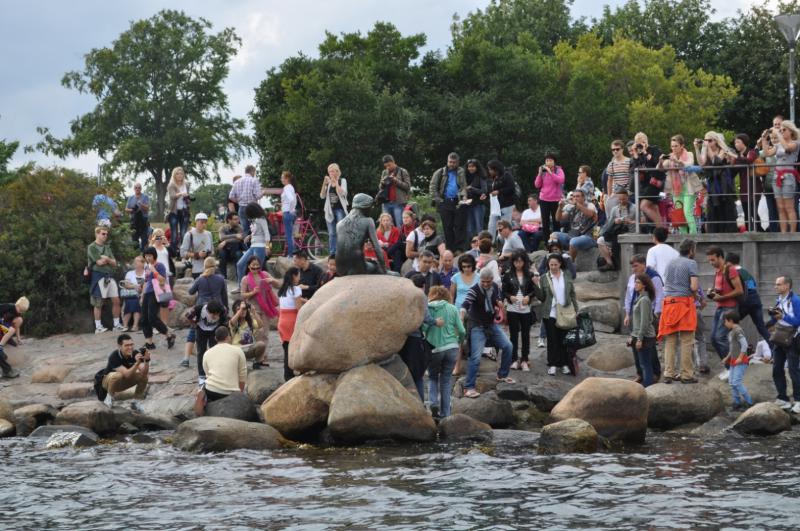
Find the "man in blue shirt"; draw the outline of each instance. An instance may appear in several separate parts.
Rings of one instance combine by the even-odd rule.
[[[110,227],[112,214],[117,220],[121,215],[121,214],[115,201],[107,195],[102,193],[94,196],[91,207],[97,211],[96,218],[98,226],[103,225]]]
[[[140,244],[140,250],[144,250],[147,246],[149,233],[149,211],[150,205],[149,198],[146,194],[142,193],[142,187],[141,183],[134,183],[134,194],[127,199],[125,210],[131,217],[131,228],[133,232],[133,239]]]
[[[459,165],[459,155],[455,153],[449,153],[446,167],[439,169],[433,174],[429,188],[433,203],[437,208],[443,227],[446,249],[456,252],[464,251],[467,245],[464,239],[465,233],[466,207],[460,203],[467,200],[465,169]]]

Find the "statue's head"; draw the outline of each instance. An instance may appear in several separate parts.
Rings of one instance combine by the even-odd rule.
[[[373,205],[373,199],[370,195],[363,193],[359,193],[354,196],[352,203],[352,208],[363,209],[370,209]]]

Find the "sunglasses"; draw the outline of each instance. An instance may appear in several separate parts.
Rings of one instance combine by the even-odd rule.
[[[164,238],[161,236],[157,236],[156,235],[155,240],[161,240]]]
[[[712,142],[715,140],[713,139],[705,139],[702,141],[707,142]]]
[[[616,147],[615,148],[611,148],[611,151],[614,152],[621,151],[622,148]]]

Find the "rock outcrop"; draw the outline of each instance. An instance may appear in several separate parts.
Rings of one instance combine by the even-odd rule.
[[[791,417],[776,404],[769,402],[763,402],[753,406],[739,416],[732,426],[733,429],[740,433],[754,435],[773,435],[791,429]]]
[[[182,450],[193,452],[220,452],[241,449],[266,450],[279,449],[288,443],[277,430],[266,424],[219,417],[202,417],[185,422],[180,425],[173,438],[173,445]]]
[[[723,410],[723,403],[721,394],[713,387],[706,385],[688,385],[659,383],[649,386],[646,390],[649,405],[648,412],[648,428],[669,429],[683,425],[695,423],[702,424],[712,419]]]
[[[598,433],[590,423],[580,419],[567,419],[545,426],[542,430],[538,444],[538,450],[540,454],[587,453],[592,453],[597,450],[598,440]]]

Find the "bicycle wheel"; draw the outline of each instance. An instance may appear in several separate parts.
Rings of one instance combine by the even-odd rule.
[[[309,255],[313,259],[319,259],[327,257],[329,253],[328,242],[328,233],[325,231],[320,231],[318,232],[313,230],[307,234],[304,242],[304,246]]]

